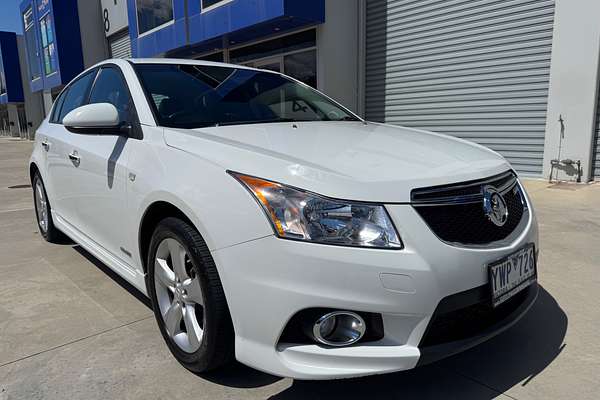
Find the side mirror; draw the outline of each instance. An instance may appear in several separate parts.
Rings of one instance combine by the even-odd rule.
[[[98,103],[81,106],[68,113],[63,119],[63,124],[66,129],[74,133],[87,134],[113,134],[118,135],[122,134],[119,113],[114,105],[107,103]]]

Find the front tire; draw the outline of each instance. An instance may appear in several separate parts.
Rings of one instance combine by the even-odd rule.
[[[215,265],[206,244],[197,231],[187,223],[177,218],[167,218],[160,222],[155,230],[151,240],[147,263],[148,269],[146,282],[157,322],[162,335],[172,353],[183,366],[194,372],[204,372],[218,368],[232,361],[234,356],[234,332],[222,285]]]

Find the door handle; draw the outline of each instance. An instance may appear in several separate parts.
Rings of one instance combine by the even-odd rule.
[[[48,152],[50,147],[50,143],[46,140],[48,139],[43,139],[45,140],[41,142],[41,144],[44,149],[44,150]]]
[[[69,158],[76,167],[78,167],[80,163],[80,156],[79,156],[77,151],[73,150],[75,151],[71,152],[68,156]]]

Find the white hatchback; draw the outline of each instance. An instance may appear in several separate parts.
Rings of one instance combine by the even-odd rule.
[[[50,242],[68,236],[150,297],[161,334],[176,359],[188,369],[200,372],[223,366],[233,359],[272,374],[304,379],[323,379],[368,375],[410,369],[476,345],[509,327],[529,309],[536,297],[538,230],[531,203],[514,171],[501,156],[482,146],[431,132],[367,122],[311,87],[278,73],[231,65],[187,60],[141,59],[105,61],[82,73],[65,88],[37,132],[30,168],[37,218],[42,235]]]

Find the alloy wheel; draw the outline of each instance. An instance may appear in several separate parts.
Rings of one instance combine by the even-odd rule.
[[[38,219],[38,224],[43,234],[47,233],[48,229],[49,218],[48,211],[48,205],[43,186],[41,181],[38,179],[35,185],[35,197],[36,211]]]
[[[168,335],[181,350],[188,353],[194,353],[199,349],[203,338],[205,321],[204,314],[204,302],[199,278],[188,254],[183,245],[174,238],[166,238],[158,246],[155,257],[154,276],[155,288],[160,311]]]

